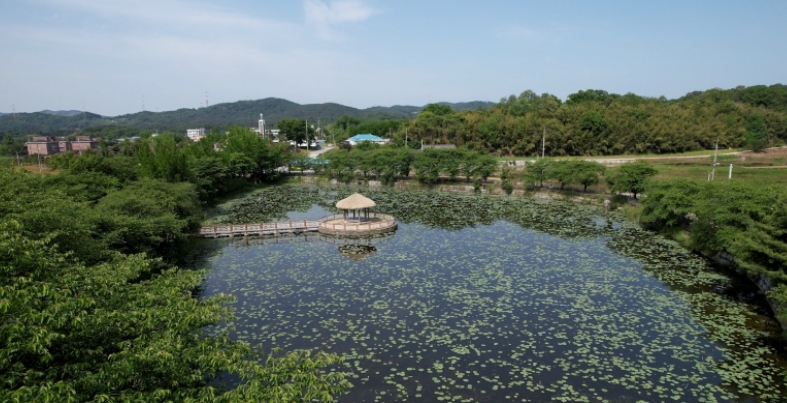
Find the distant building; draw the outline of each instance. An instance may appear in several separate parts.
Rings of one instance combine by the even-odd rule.
[[[60,137],[56,140],[58,141],[59,152],[62,153],[72,151],[72,145],[70,141],[67,141],[65,137]]]
[[[90,149],[98,149],[99,140],[96,138],[92,138],[88,136],[77,136],[75,140],[71,142],[71,149],[75,152],[79,154]]]
[[[205,128],[200,128],[196,129],[187,129],[186,134],[187,137],[193,141],[198,141],[202,138],[205,137],[206,133]]]
[[[258,126],[255,130],[256,133],[263,137],[265,137],[266,132],[265,129],[265,121],[263,117],[263,114],[260,114],[260,118],[258,121]]]
[[[44,155],[53,155],[66,152],[74,152],[80,154],[89,149],[98,149],[99,140],[96,138],[92,138],[88,136],[78,136],[73,140],[69,141],[64,137],[57,138],[48,136],[33,136],[30,141],[26,143],[29,155],[37,154]]]
[[[55,137],[37,137],[32,137],[30,141],[26,143],[28,154],[29,155],[37,154],[42,155],[52,155],[60,153],[60,146],[58,142]]]
[[[386,144],[391,140],[381,138],[372,134],[358,134],[346,140],[346,142],[353,146],[361,142],[365,141],[369,141],[373,143],[380,144]]]

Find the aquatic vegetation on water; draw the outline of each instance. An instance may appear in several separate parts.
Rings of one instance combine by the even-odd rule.
[[[348,372],[355,387],[339,402],[445,401],[686,402],[720,402],[749,397],[766,403],[787,400],[783,382],[784,370],[773,349],[764,340],[771,321],[744,303],[729,299],[718,292],[731,286],[731,279],[709,270],[704,260],[594,208],[503,197],[468,196],[386,190],[372,193],[383,211],[397,215],[404,223],[394,236],[374,246],[377,252],[357,261],[345,258],[334,245],[323,242],[295,242],[246,246],[230,244],[210,259],[212,268],[204,286],[207,295],[223,292],[237,296],[237,320],[230,334],[267,350],[272,348],[321,350],[346,354],[343,366],[334,370]],[[346,191],[308,191],[326,207]],[[349,245],[346,252],[359,253],[365,248]]]

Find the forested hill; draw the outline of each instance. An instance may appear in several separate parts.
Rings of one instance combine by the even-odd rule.
[[[378,107],[359,109],[333,103],[301,105],[287,100],[275,98],[219,104],[199,109],[183,109],[158,113],[147,111],[113,117],[104,117],[90,113],[67,116],[63,113],[45,111],[37,113],[18,113],[14,116],[0,116],[0,134],[37,134],[66,135],[87,127],[106,126],[124,126],[138,129],[181,132],[188,128],[203,127],[226,127],[234,125],[256,127],[260,112],[264,115],[267,124],[271,127],[280,120],[290,118],[305,118],[316,123],[318,119],[325,123],[330,123],[342,116],[346,115],[363,120],[390,119],[411,119],[424,107],[410,106]],[[454,103],[444,103],[457,110],[474,109],[493,106],[493,103],[483,102]]]
[[[683,152],[696,150],[711,149],[718,139],[720,147],[750,147],[755,149],[787,143],[787,86],[777,84],[769,86],[737,87],[729,90],[713,89],[701,92],[693,92],[674,100],[644,97],[629,93],[624,95],[614,94],[601,90],[586,90],[571,94],[565,101],[547,93],[539,95],[530,91],[504,98],[493,108],[462,113],[436,108],[420,113],[408,128],[409,138],[427,144],[450,143],[475,149],[481,149],[505,156],[532,156],[541,151],[542,137],[545,131],[545,155],[570,156]]]
[[[37,112],[33,113],[25,113],[7,114],[0,116],[0,134],[10,134],[14,135],[27,134],[66,135],[88,127],[106,125],[107,123],[102,116],[89,112],[81,113],[77,115],[65,116],[42,112]]]

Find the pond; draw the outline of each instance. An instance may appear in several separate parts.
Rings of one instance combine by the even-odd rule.
[[[457,195],[424,191],[362,190],[378,203],[378,211],[393,214],[400,220],[399,231],[389,236],[347,241],[313,235],[260,239],[255,238],[212,241],[215,252],[208,259],[209,270],[203,295],[234,294],[237,321],[232,324],[231,335],[268,351],[274,348],[320,350],[344,354],[346,361],[334,370],[346,372],[354,386],[339,402],[548,402],[720,402],[724,401],[787,402],[778,326],[761,306],[742,298],[752,291],[734,279],[713,270],[706,261],[599,208],[503,196]],[[265,190],[236,202],[224,222],[248,219],[316,218],[331,212],[330,206],[354,189],[323,189],[290,186]]]

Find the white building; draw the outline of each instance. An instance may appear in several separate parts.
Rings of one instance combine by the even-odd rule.
[[[205,137],[206,133],[205,128],[201,128],[197,129],[187,129],[186,133],[187,137],[193,141],[198,141],[202,138]]]
[[[260,136],[265,137],[265,122],[263,116],[263,114],[260,114],[260,118],[258,122],[258,127],[256,131]]]

